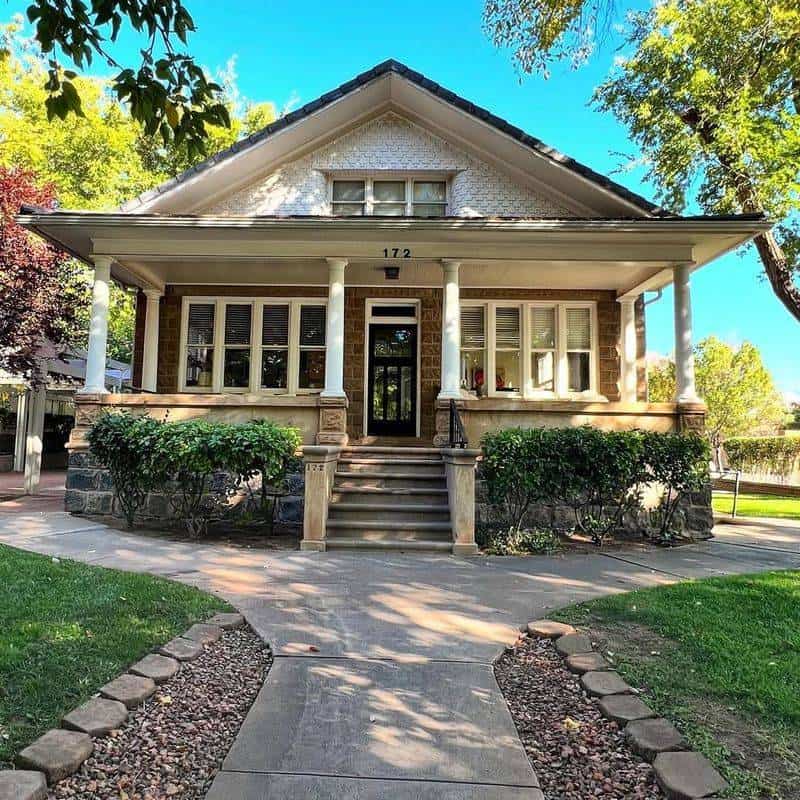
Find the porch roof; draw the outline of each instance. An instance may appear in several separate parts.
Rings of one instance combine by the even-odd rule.
[[[402,265],[401,285],[440,285],[439,258],[462,262],[462,286],[615,289],[620,296],[658,289],[672,282],[672,267],[685,263],[696,269],[770,228],[771,223],[760,215],[628,218],[555,218],[259,217],[168,215],[58,211],[24,207],[17,221],[89,264],[95,256],[112,256],[112,275],[122,283],[160,289],[167,283],[220,284],[242,283],[327,285],[326,257],[346,258],[351,264],[346,283],[357,285],[381,284],[384,264]],[[398,248],[401,258],[387,258],[384,250]]]

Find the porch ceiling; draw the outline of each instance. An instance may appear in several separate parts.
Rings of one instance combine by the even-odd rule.
[[[462,261],[461,286],[615,289],[621,294],[659,288],[671,281],[671,267],[681,263],[698,267],[751,238],[770,223],[752,218],[611,220],[548,220],[369,218],[281,218],[188,217],[27,211],[18,221],[87,261],[100,254],[114,257],[113,276],[128,284],[161,288],[165,283],[282,284],[327,284],[326,256],[350,260],[346,281],[350,285],[398,285],[384,281],[382,267],[388,264],[401,266],[401,285],[441,285],[440,258]],[[386,258],[383,250],[398,248],[400,258]]]

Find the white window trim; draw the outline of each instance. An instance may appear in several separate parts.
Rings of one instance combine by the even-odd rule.
[[[184,296],[182,300],[179,363],[179,391],[187,393],[242,394],[251,393],[255,394],[291,396],[319,394],[323,389],[299,389],[299,366],[301,349],[312,350],[327,350],[327,342],[325,347],[307,346],[301,348],[299,340],[301,306],[315,305],[327,307],[327,299],[318,297],[250,297]],[[254,310],[251,315],[250,372],[248,388],[223,387],[225,306],[229,304],[250,304]],[[263,309],[265,305],[287,305],[289,309],[289,333],[286,389],[268,389],[260,387],[263,346],[262,341],[262,329]],[[188,313],[190,304],[215,304],[213,371],[211,387],[186,386],[186,375],[188,348]]]
[[[355,173],[338,174],[334,173],[329,176],[327,190],[328,205],[332,216],[336,216],[334,212],[333,187],[334,181],[364,181],[365,187],[364,216],[374,216],[374,206],[373,181],[402,181],[406,183],[405,194],[405,216],[413,216],[413,186],[415,182],[443,182],[445,186],[445,199],[443,211],[443,216],[446,216],[450,207],[450,178],[449,174],[434,175],[422,173],[396,173],[388,172],[384,174],[373,174]],[[425,205],[432,205],[436,203],[428,203]]]
[[[485,353],[485,396],[496,398],[539,400],[604,400],[599,391],[599,357],[597,303],[593,301],[557,301],[475,300],[461,299],[461,306],[484,307],[486,344]],[[521,391],[516,392],[500,391],[496,390],[496,340],[495,319],[497,307],[519,307],[521,316]],[[536,307],[555,308],[557,332],[556,348],[555,391],[534,390],[532,384],[531,355],[540,350],[531,347],[531,332],[530,327],[531,309]],[[568,383],[568,373],[566,339],[566,310],[576,308],[590,308],[591,343],[590,356],[590,388],[583,392],[570,392],[566,390]],[[474,392],[463,390],[471,396],[475,396]]]

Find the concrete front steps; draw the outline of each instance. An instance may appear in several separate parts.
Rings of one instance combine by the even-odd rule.
[[[345,548],[364,548],[386,550],[412,550],[452,552],[452,532],[444,465],[439,451],[434,448],[379,446],[353,446],[342,451],[337,467],[329,506],[326,536],[328,549]]]

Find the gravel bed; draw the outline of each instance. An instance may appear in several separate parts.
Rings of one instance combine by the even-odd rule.
[[[178,798],[187,800],[204,797],[258,692],[272,662],[270,651],[250,628],[246,626],[226,633],[217,642],[209,645],[195,661],[184,663],[174,677],[160,686],[150,700],[131,713],[126,724],[106,738],[96,739],[94,753],[73,776],[60,782],[50,790],[49,798],[91,798],[99,800],[153,800],[157,798]]]
[[[602,717],[596,705],[582,690],[577,677],[568,671],[550,640],[521,637],[514,647],[506,651],[495,664],[495,675],[507,702],[521,739],[547,800],[584,800],[597,797],[631,800],[665,798],[654,779],[652,767],[627,748],[621,730],[617,724]]]

